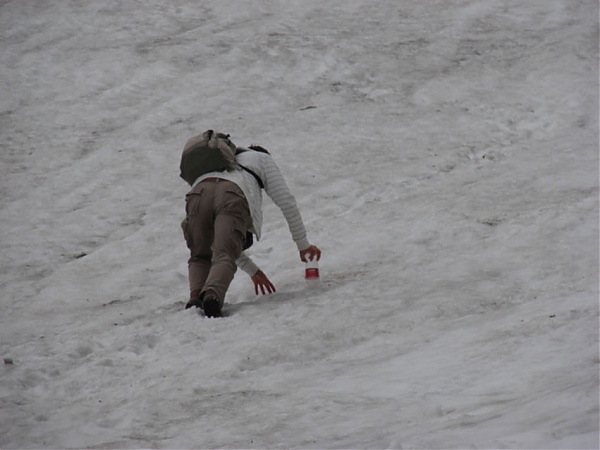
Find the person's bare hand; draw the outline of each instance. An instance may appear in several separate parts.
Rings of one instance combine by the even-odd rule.
[[[303,262],[305,262],[308,260],[312,260],[316,259],[317,261],[320,260],[321,255],[321,251],[318,247],[314,245],[310,245],[306,250],[300,251],[300,257]]]
[[[251,278],[253,282],[255,287],[255,291],[256,295],[259,295],[259,289],[263,296],[267,293],[271,294],[276,291],[275,287],[265,274],[259,269]]]

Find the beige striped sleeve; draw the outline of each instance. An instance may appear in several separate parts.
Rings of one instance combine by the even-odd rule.
[[[296,201],[285,181],[279,168],[270,156],[265,155],[263,159],[263,178],[266,193],[281,210],[287,222],[292,238],[300,251],[304,250],[310,246],[307,236],[306,230]]]

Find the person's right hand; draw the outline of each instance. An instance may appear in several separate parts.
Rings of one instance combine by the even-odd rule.
[[[263,296],[267,293],[272,293],[276,291],[275,287],[265,274],[259,269],[251,278],[253,282],[255,287],[255,292],[257,296],[259,293],[259,288]]]

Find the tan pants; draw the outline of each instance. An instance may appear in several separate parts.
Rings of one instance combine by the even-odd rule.
[[[186,218],[182,223],[183,234],[191,254],[188,263],[188,270],[190,291],[192,296],[198,293],[202,295],[212,294],[218,298],[222,307],[228,289],[237,269],[235,261],[241,254],[246,233],[252,222],[247,201],[242,191],[236,184],[226,180],[212,178],[196,185],[186,197]]]

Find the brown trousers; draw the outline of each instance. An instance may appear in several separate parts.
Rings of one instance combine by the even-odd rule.
[[[183,234],[190,252],[188,264],[188,273],[191,296],[211,294],[218,298],[222,306],[228,289],[237,269],[236,261],[241,254],[247,230],[252,222],[247,201],[242,191],[236,184],[226,180],[212,178],[196,185],[186,196],[186,217],[182,223]]]

